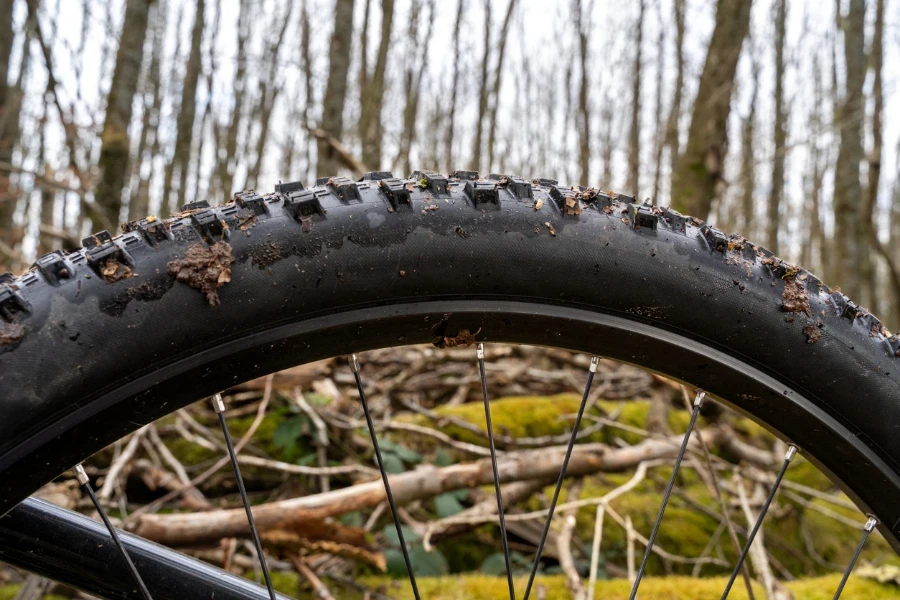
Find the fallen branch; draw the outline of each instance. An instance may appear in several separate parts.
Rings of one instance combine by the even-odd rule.
[[[258,505],[253,510],[257,526],[262,530],[284,527],[300,532],[306,525],[350,512],[373,508],[385,500],[384,486],[379,479],[334,491]],[[241,536],[246,534],[246,516],[242,507],[193,514],[141,515],[130,520],[130,530],[146,538],[169,545],[183,545],[204,540],[217,540],[223,537]],[[402,506],[450,491],[492,484],[493,478],[491,464],[487,458],[445,467],[423,466],[411,472],[390,476],[395,503]],[[571,458],[567,474],[574,477],[600,472],[621,472],[635,467],[644,461],[673,456],[677,450],[676,444],[681,440],[647,440],[631,447],[614,449],[602,444],[587,444],[576,447]],[[499,463],[499,475],[502,483],[533,480],[545,480],[557,477],[567,448],[557,447],[506,455]]]

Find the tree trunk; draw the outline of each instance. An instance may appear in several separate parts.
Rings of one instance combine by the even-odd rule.
[[[238,19],[238,30],[234,82],[234,104],[231,110],[231,116],[225,136],[224,145],[225,154],[218,164],[218,176],[221,182],[222,192],[229,197],[234,191],[235,159],[237,152],[238,136],[243,115],[244,101],[248,86],[247,75],[247,43],[250,33],[249,0],[241,0]]]
[[[680,132],[679,122],[681,115],[684,79],[684,52],[685,22],[685,0],[674,0],[676,44],[676,75],[674,84],[672,101],[667,121],[665,144],[669,152],[670,176],[670,198],[674,197],[672,182],[676,168],[679,153],[680,143],[679,138]]]
[[[749,32],[751,0],[718,0],[715,24],[693,109],[687,144],[683,153],[679,158],[673,176],[672,205],[678,210],[702,219],[708,217],[716,192],[716,187],[721,179],[727,141],[727,124],[737,64],[743,42]]]
[[[10,62],[15,33],[13,29],[13,12],[15,0],[0,0],[0,162],[10,164],[12,163],[13,148],[18,140],[18,123],[19,113],[17,99],[19,95],[15,87],[10,85],[8,81]],[[14,234],[14,216],[17,197],[10,188],[10,172],[0,170],[0,241],[11,247],[18,242],[18,236]]]
[[[411,15],[407,37],[410,44],[407,59],[407,71],[405,77],[405,85],[406,97],[403,115],[403,128],[400,135],[400,142],[396,165],[402,161],[404,173],[408,174],[412,171],[410,155],[413,143],[416,137],[421,83],[426,65],[431,36],[424,32],[420,39],[418,23],[430,21],[434,14],[434,0],[430,0],[425,8],[420,0],[413,0]],[[427,16],[423,16],[423,12],[427,9]]]
[[[575,22],[578,28],[579,53],[580,61],[580,82],[578,108],[577,128],[579,145],[580,185],[589,186],[591,182],[590,177],[590,125],[588,65],[588,45],[590,26],[590,5],[587,14],[583,14],[581,0],[575,0]]]
[[[642,43],[645,6],[644,0],[640,0],[638,16],[636,25],[635,40],[633,44],[635,54],[632,71],[631,123],[629,133],[628,174],[626,189],[629,194],[639,197],[640,152],[641,96]]]
[[[471,159],[467,163],[468,167],[477,171],[481,166],[481,154],[482,148],[483,126],[487,110],[489,88],[487,84],[491,50],[491,0],[484,0],[485,7],[484,28],[484,50],[482,59],[479,83],[479,96],[475,138]]]
[[[872,138],[872,146],[868,160],[868,171],[867,192],[864,197],[862,223],[869,237],[877,237],[879,233],[875,225],[875,214],[879,190],[883,141],[883,125],[882,120],[884,104],[882,75],[884,59],[883,48],[884,16],[885,0],[876,0],[876,16],[870,53],[870,67],[873,72],[873,108],[871,120]],[[862,266],[863,287],[861,300],[874,314],[880,314],[878,299],[876,275],[875,252],[864,252]]]
[[[756,108],[758,93],[759,69],[758,63],[754,60],[752,70],[752,89],[749,110],[747,116],[742,119],[741,136],[741,222],[740,233],[751,240],[755,239],[756,233],[754,196],[756,183],[756,157],[755,152]]]
[[[351,59],[354,0],[336,0],[334,23],[329,52],[329,71],[323,103],[321,124],[320,128],[335,140],[341,141],[343,133],[343,118],[346,96],[348,73]],[[342,165],[333,146],[320,137],[317,147],[318,159],[317,170],[319,176],[329,176],[339,174]]]
[[[101,146],[98,164],[100,175],[95,192],[96,204],[108,222],[119,223],[122,206],[122,197],[126,184],[130,155],[130,142],[128,131],[132,116],[133,103],[141,71],[144,43],[148,26],[151,0],[127,0],[124,19],[107,103],[105,119],[101,137]],[[101,224],[92,220],[92,231],[101,229]]]
[[[772,183],[767,205],[766,236],[765,242],[769,250],[776,254],[779,253],[778,233],[781,222],[780,214],[784,188],[787,123],[787,117],[784,104],[784,79],[785,61],[784,52],[786,29],[786,0],[777,0],[775,7],[775,93],[774,97],[775,111]]]
[[[658,203],[662,166],[662,157],[665,144],[665,135],[663,119],[663,83],[666,70],[665,58],[666,54],[665,44],[667,27],[660,27],[657,39],[656,71],[657,75],[655,105],[654,142],[655,146],[654,175],[651,196],[652,202]],[[663,23],[662,8],[661,3],[657,5],[659,22]]]
[[[497,117],[500,95],[500,88],[502,79],[505,53],[512,17],[516,8],[517,0],[509,0],[508,6],[501,32],[498,47],[498,57],[491,90],[491,103],[487,146],[488,152],[488,164],[487,166],[489,170],[494,168],[494,154],[496,142],[496,135]]]
[[[196,92],[201,69],[201,43],[204,29],[205,7],[205,0],[197,0],[195,19],[192,31],[191,44],[184,79],[180,107],[176,121],[176,138],[173,158],[167,170],[164,184],[163,211],[169,208],[171,203],[169,197],[174,176],[177,171],[179,184],[176,207],[179,207],[185,203],[186,187],[193,135],[193,131],[196,109]]]
[[[453,157],[453,145],[455,130],[456,105],[458,100],[458,90],[459,86],[461,57],[460,38],[461,27],[465,11],[466,0],[458,0],[457,12],[454,24],[453,35],[453,77],[451,87],[451,93],[449,101],[449,109],[445,142],[445,171],[448,175],[455,168]]]
[[[865,22],[865,0],[850,0],[848,13],[842,20],[844,39],[844,55],[846,71],[846,88],[839,119],[840,146],[835,169],[834,202],[835,219],[834,270],[833,283],[838,285],[853,298],[859,298],[862,288],[861,268],[868,245],[867,227],[862,223],[860,171],[860,164],[863,158],[862,139],[862,124],[865,108],[863,86],[866,74],[864,38]]]
[[[361,107],[361,113],[359,123],[359,130],[362,148],[362,162],[372,169],[379,170],[382,166],[382,142],[384,137],[382,119],[382,110],[388,54],[391,43],[391,34],[394,6],[394,0],[381,0],[382,10],[381,36],[374,70],[371,77],[367,78],[364,90],[360,99]]]
[[[266,77],[260,85],[259,114],[259,131],[255,147],[255,156],[254,161],[249,170],[245,188],[254,190],[258,185],[258,180],[265,152],[269,148],[267,144],[271,118],[281,87],[278,80],[279,70],[279,57],[293,9],[293,3],[287,3],[285,13],[277,17],[271,29],[276,30],[277,34],[272,36],[269,42],[264,55],[264,63],[266,67]],[[275,29],[278,22],[281,28]]]

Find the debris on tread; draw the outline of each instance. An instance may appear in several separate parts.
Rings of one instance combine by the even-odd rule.
[[[475,337],[481,330],[480,327],[474,334],[467,329],[461,329],[455,337],[443,337],[443,344],[441,347],[451,348],[464,345],[468,347],[473,345],[476,341]]]
[[[803,332],[807,338],[807,343],[810,344],[816,343],[822,338],[822,333],[820,329],[820,325],[814,324],[808,324],[803,327]]]
[[[4,323],[0,320],[0,347],[14,346],[21,342],[25,333],[24,328],[21,324],[15,323]]]
[[[805,312],[809,317],[812,314],[808,295],[804,285],[793,274],[785,278],[785,285],[782,297],[782,304],[784,311],[794,313]]]
[[[184,258],[170,261],[167,266],[169,275],[177,280],[203,292],[209,304],[214,306],[219,303],[217,290],[231,280],[231,265],[234,261],[231,246],[221,241],[207,247],[201,244],[195,244],[189,248]]]
[[[114,283],[123,279],[129,278],[134,275],[130,267],[126,264],[120,262],[114,258],[110,258],[101,269],[101,277],[108,283]]]

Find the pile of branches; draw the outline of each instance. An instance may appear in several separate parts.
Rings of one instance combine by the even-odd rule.
[[[397,557],[397,545],[381,479],[374,460],[353,374],[345,360],[333,359],[296,367],[236,386],[225,394],[229,422],[272,570],[299,573],[301,583],[328,599],[334,585],[359,587],[358,574],[384,572]],[[447,569],[435,547],[495,523],[497,508],[491,487],[493,479],[484,425],[455,416],[446,408],[482,402],[480,378],[472,348],[407,347],[365,353],[362,373],[400,517],[414,542],[417,562],[426,574],[439,574]],[[98,496],[123,528],[236,572],[252,571],[256,560],[216,417],[209,402],[198,402],[138,431],[104,451],[85,466],[99,485]],[[622,564],[606,561],[605,574],[626,577],[634,575],[634,554],[642,554],[648,531],[637,531],[626,512],[609,504],[647,481],[665,483],[654,470],[670,466],[682,437],[668,428],[668,415],[690,401],[690,393],[679,385],[628,365],[602,360],[595,378],[586,415],[567,472],[567,501],[559,505],[543,556],[566,574],[573,597],[584,598],[583,574],[596,575],[604,516],[627,532],[627,551]],[[718,498],[719,511],[697,503],[695,508],[723,524],[702,556],[680,556],[657,543],[653,552],[666,569],[687,565],[697,574],[704,566],[727,567],[721,544],[737,546],[761,501],[782,447],[747,443],[713,404],[705,425],[692,439],[686,463]],[[500,430],[495,435],[508,527],[520,556],[532,556],[548,512],[545,489],[554,484],[561,468],[574,415],[564,415],[560,434],[528,437]],[[485,350],[489,398],[582,393],[590,357],[558,350],[496,345]],[[794,577],[772,560],[760,538],[751,561],[755,573],[771,593],[778,593],[778,578]],[[634,475],[600,497],[577,499],[579,482],[598,473],[624,473]],[[619,422],[619,410],[600,410],[600,401],[629,401],[645,399],[650,407],[644,427]],[[52,501],[90,513],[92,509],[71,480],[47,486],[41,494]],[[575,510],[596,506],[598,523],[591,540],[579,540],[575,532]],[[838,496],[788,483],[786,493],[810,505],[813,497],[851,506]],[[606,432],[605,443],[596,442],[597,432]],[[747,519],[730,519],[729,513],[744,514]]]

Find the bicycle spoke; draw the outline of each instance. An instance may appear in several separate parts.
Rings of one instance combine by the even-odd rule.
[[[599,358],[595,356],[591,360],[588,378],[584,389],[583,396],[575,421],[555,490],[551,502],[549,511],[537,549],[524,596],[524,600],[528,600],[539,564],[544,546],[551,524],[567,468],[577,437],[578,430],[584,413],[593,379],[597,369]]]
[[[276,600],[276,596],[261,543],[255,523],[243,480],[241,474],[236,455],[224,415],[225,406],[221,394],[216,393],[213,397],[213,407],[218,416],[223,433],[237,483],[247,517],[251,533],[270,598]]]
[[[791,462],[796,455],[798,450],[796,446],[790,445],[781,468],[772,487],[753,528],[749,535],[724,591],[720,600],[725,600],[730,592],[736,578],[747,556],[754,539],[774,498],[784,476]]]
[[[493,473],[494,483],[497,502],[502,544],[506,568],[510,600],[515,600],[515,595],[504,513],[496,454],[489,403],[484,362],[484,343],[478,343],[476,347],[476,354],[479,366],[488,437]]]
[[[646,548],[631,591],[630,600],[635,600],[645,570],[661,524],[667,504],[672,493],[678,472],[689,442],[692,431],[696,423],[705,394],[702,390],[698,392],[694,402],[690,420],[674,465],[673,471],[664,493],[661,505],[657,515],[655,523],[651,531]]]
[[[360,369],[357,355],[353,354],[350,358],[350,365],[353,371],[365,417],[372,441],[376,457],[381,474],[385,490],[408,573],[409,578],[415,599],[420,600],[420,596],[408,551],[405,541],[396,505],[394,500],[378,443],[374,425],[367,402],[360,374]]]
[[[137,586],[145,600],[153,600],[150,594],[130,556],[121,542],[116,531],[105,512],[98,499],[90,483],[90,481],[82,465],[78,464],[74,469],[77,481],[87,493],[99,514],[113,541],[123,558]]]
[[[848,579],[855,565],[871,532],[872,532],[879,521],[874,517],[870,516],[863,528],[863,534],[851,559],[843,575],[839,585],[832,600],[839,600]]]

